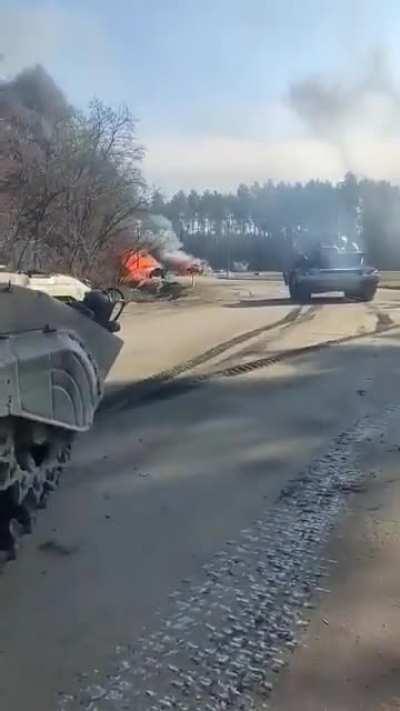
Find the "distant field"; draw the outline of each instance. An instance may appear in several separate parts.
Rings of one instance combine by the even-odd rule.
[[[380,285],[387,288],[400,289],[400,271],[380,271]],[[282,274],[279,272],[265,272],[260,274],[259,278],[272,281],[278,280],[282,280]]]
[[[225,271],[221,271],[219,272],[215,272],[212,276],[219,279],[224,280],[230,279],[231,280],[263,280],[274,281],[282,279],[282,272],[238,272],[230,271],[229,274]]]
[[[232,280],[256,280],[279,281],[283,280],[281,272],[257,272],[259,273],[250,272],[236,273],[231,271],[228,277],[226,272],[215,273],[213,276],[219,279],[225,280],[228,278]],[[400,271],[384,271],[380,270],[381,280],[381,285],[392,288],[400,288]]]
[[[381,271],[380,274],[381,276],[380,285],[387,288],[400,289],[400,271]]]
[[[251,272],[240,273],[230,272],[229,279],[238,281],[245,280],[282,281],[282,274],[279,272],[261,272],[257,273]],[[400,289],[400,271],[381,271],[380,272],[381,279],[380,280],[380,286],[385,288]],[[217,273],[213,276],[223,280],[228,279],[226,272],[222,273]]]

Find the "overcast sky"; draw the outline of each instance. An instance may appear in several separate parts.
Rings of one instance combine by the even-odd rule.
[[[0,74],[11,75],[26,66],[40,61],[55,78],[71,101],[82,106],[95,94],[110,103],[126,102],[139,119],[138,133],[147,150],[145,169],[148,180],[169,192],[178,188],[232,188],[242,181],[273,179],[304,180],[313,177],[339,178],[348,168],[373,177],[400,179],[400,114],[397,87],[400,65],[400,1],[394,0],[187,0],[0,0],[0,52],[5,56],[0,65]],[[315,91],[312,100],[289,101],[291,90],[315,79],[324,110],[323,125],[315,115]],[[329,130],[331,104],[333,108],[331,122],[340,128]],[[341,100],[347,104],[344,113],[339,105]],[[326,88],[329,101],[323,99]],[[379,74],[377,83],[370,80]]]

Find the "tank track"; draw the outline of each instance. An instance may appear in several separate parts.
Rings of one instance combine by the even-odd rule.
[[[62,470],[69,459],[73,432],[16,417],[0,418],[0,556],[3,561],[15,559],[20,537],[31,532],[36,510],[45,508],[49,494],[57,487]]]

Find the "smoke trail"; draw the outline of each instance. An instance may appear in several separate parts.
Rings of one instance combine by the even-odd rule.
[[[375,144],[375,160],[379,160],[378,151],[388,141],[400,135],[400,93],[391,76],[386,55],[383,50],[375,50],[370,56],[363,74],[357,81],[349,82],[342,78],[333,81],[311,78],[292,85],[289,94],[289,105],[302,120],[314,137],[321,139],[335,147],[342,162],[343,170],[358,172],[364,161],[365,153],[371,145]]]

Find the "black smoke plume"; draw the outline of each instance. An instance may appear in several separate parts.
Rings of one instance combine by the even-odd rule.
[[[0,79],[0,117],[15,118],[28,122],[39,122],[50,125],[54,124],[67,116],[70,109],[62,91],[42,66],[38,65],[25,69],[10,80]]]
[[[386,142],[400,135],[400,90],[392,78],[387,57],[383,50],[375,50],[368,58],[360,76],[352,81],[347,78],[350,72],[330,81],[318,78],[311,78],[292,85],[289,94],[289,104],[308,129],[313,137],[324,141],[335,147],[342,162],[343,172],[352,171],[357,173],[362,162],[362,148],[368,150],[370,145],[375,144],[375,151]],[[380,157],[375,153],[376,160]]]

